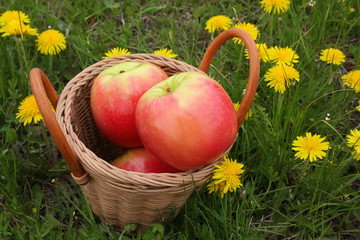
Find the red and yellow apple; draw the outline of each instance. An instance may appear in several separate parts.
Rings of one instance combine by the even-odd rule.
[[[105,137],[115,144],[122,147],[136,147],[142,145],[138,136],[135,123],[135,108],[140,97],[149,89],[156,84],[168,77],[167,73],[163,71],[160,67],[150,63],[130,62],[124,62],[103,70],[95,79],[91,88],[90,101],[91,110],[96,124]]]
[[[136,108],[136,124],[139,136],[145,148],[153,155],[177,169],[186,171],[200,167],[216,159],[228,149],[232,144],[236,137],[237,131],[237,122],[236,113],[232,101],[227,93],[218,82],[201,72],[185,72],[173,76],[157,84],[147,91],[140,99]]]
[[[180,172],[167,164],[161,161],[152,155],[143,147],[139,147],[137,148],[132,148],[127,150],[113,161],[111,164],[117,167],[125,170],[130,171],[145,173],[173,173]]]

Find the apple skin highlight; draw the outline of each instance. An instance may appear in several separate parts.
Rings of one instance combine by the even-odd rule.
[[[93,83],[90,95],[90,103],[92,114],[96,124],[100,130],[108,140],[117,145],[123,147],[137,147],[142,145],[136,129],[135,118],[135,111],[137,103],[141,96],[149,89],[157,83],[169,77],[160,67],[150,63],[125,62],[113,66],[100,73]]]
[[[237,132],[237,120],[236,113],[231,99],[221,85],[204,73],[196,72],[185,72],[173,76],[157,84],[147,91],[140,99],[136,108],[136,123],[139,135],[142,142],[146,149],[153,155],[177,169],[185,171],[198,168],[214,160],[226,151],[235,140]]]

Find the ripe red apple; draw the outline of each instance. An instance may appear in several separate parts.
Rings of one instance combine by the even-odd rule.
[[[157,84],[147,91],[140,99],[137,106],[135,115],[139,136],[145,148],[153,155],[177,169],[185,171],[191,169],[195,169],[214,160],[227,150],[233,142],[237,133],[237,119],[235,110],[232,101],[227,93],[221,86],[221,85],[204,73],[196,72],[185,72],[173,76]]]
[[[180,171],[173,168],[166,163],[159,160],[148,152],[144,147],[135,148],[129,149],[122,154],[113,161],[112,164],[117,167],[129,171],[139,172],[146,173],[174,173]]]
[[[94,81],[91,89],[90,100],[91,110],[96,124],[105,137],[115,144],[122,147],[136,147],[142,145],[138,136],[135,123],[135,108],[140,97],[155,84],[169,77],[160,67],[150,63],[128,62],[124,62],[105,69],[99,74]]]

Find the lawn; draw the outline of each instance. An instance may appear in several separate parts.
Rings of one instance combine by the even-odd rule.
[[[176,0],[130,1],[98,0],[94,1],[74,0],[10,0],[0,5],[0,133],[0,239],[279,239],[360,239],[360,231],[360,103],[360,2],[356,0],[293,0],[286,6],[287,0],[273,1],[284,4],[277,11],[259,2],[272,3],[268,0],[260,1],[184,1]],[[206,186],[194,192],[176,217],[152,225],[145,231],[128,234],[132,225],[126,225],[126,231],[120,231],[113,226],[104,224],[93,212],[81,187],[75,183],[65,162],[40,116],[24,123],[20,106],[32,92],[29,81],[30,69],[37,67],[44,71],[59,95],[70,80],[84,69],[111,55],[110,50],[121,48],[123,52],[112,52],[118,54],[152,53],[165,49],[171,50],[169,57],[198,67],[207,48],[214,38],[223,31],[223,27],[241,27],[250,33],[258,45],[261,66],[259,83],[256,96],[247,117],[238,132],[238,137],[227,157],[235,164],[243,164],[243,173],[236,175],[241,182],[227,191],[210,192]],[[249,62],[244,44],[231,38],[219,48],[207,73],[222,85],[234,103],[241,102],[249,74]],[[23,28],[23,35],[12,33],[1,17],[9,10],[21,11],[29,17]],[[51,28],[65,38],[61,48],[50,53],[46,47],[41,48],[40,35]],[[221,19],[211,22],[213,17],[222,15]]]

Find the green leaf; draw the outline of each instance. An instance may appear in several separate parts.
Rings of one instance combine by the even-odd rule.
[[[210,233],[209,230],[208,226],[205,224],[203,224],[197,223],[196,230],[197,230],[196,237],[199,239],[203,240],[207,240],[208,238]]]
[[[11,128],[8,128],[6,131],[6,138],[5,136],[6,144],[7,142],[10,146],[11,145],[15,144],[18,138],[15,129]]]
[[[40,184],[35,184],[32,188],[32,193],[33,201],[36,207],[36,208],[40,207],[43,196],[43,193],[40,186],[38,185]],[[39,210],[38,208],[37,210]]]
[[[127,233],[129,233],[133,231],[137,228],[137,224],[128,224],[124,226],[124,230],[123,231]]]
[[[50,227],[51,229],[57,227],[61,225],[61,222],[60,222],[50,213],[49,212],[46,216],[45,220]]]
[[[142,237],[143,237],[144,240],[159,240],[163,239],[165,229],[163,225],[159,224],[151,224],[149,229],[146,230]]]
[[[108,8],[118,8],[120,7],[120,3],[116,2],[113,0],[103,0],[104,5]]]

